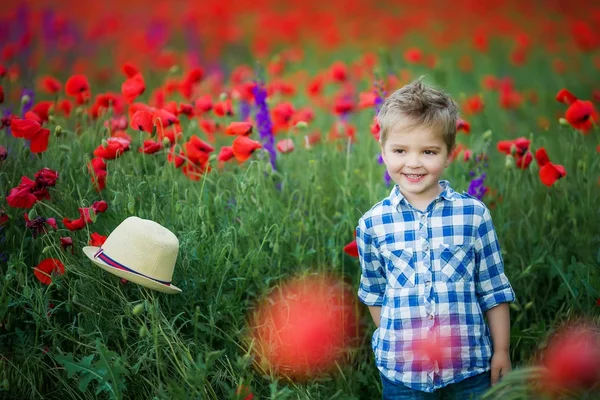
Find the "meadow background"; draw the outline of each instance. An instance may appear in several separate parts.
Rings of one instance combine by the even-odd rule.
[[[501,398],[539,398],[526,383],[540,371],[536,367],[550,337],[566,324],[579,320],[597,326],[600,314],[600,143],[598,127],[575,125],[564,113],[571,105],[556,100],[562,88],[587,104],[579,123],[593,120],[600,100],[600,8],[591,1],[566,2],[382,1],[280,2],[270,1],[160,1],[7,2],[0,7],[2,127],[0,134],[0,398],[10,399],[108,398],[157,399],[377,399],[381,388],[370,345],[374,325],[365,306],[357,304],[359,341],[333,374],[301,382],[290,381],[258,366],[247,343],[247,319],[259,300],[291,276],[330,272],[357,290],[361,268],[351,249],[358,218],[391,190],[371,127],[379,100],[419,75],[450,93],[461,106],[461,117],[470,127],[458,133],[459,152],[445,176],[457,191],[466,191],[485,173],[483,201],[490,207],[504,257],[505,269],[518,298],[511,306],[511,357],[515,371]],[[97,234],[107,236],[124,219],[132,215],[155,220],[177,234],[181,247],[172,283],[184,291],[172,297],[124,282],[94,266],[80,251]],[[164,129],[178,134],[175,149],[184,151],[185,165],[177,167],[169,158],[172,141],[131,128],[132,107],[121,92],[126,62],[141,72],[146,89],[131,101],[170,110],[180,121]],[[49,196],[26,208],[12,207],[6,199],[24,175],[31,179],[44,167],[59,172],[54,186],[48,187]],[[246,160],[223,160],[217,155],[236,138],[225,133],[228,124],[245,120],[255,127],[248,138],[263,144]],[[106,185],[100,191],[89,166],[96,150],[123,131],[131,138],[129,149],[106,161]],[[47,149],[33,154],[29,141],[11,134],[10,118],[37,118],[50,131]],[[275,144],[290,138],[294,151],[275,150],[274,168],[256,115],[268,107]],[[542,182],[535,152],[544,147],[552,163],[563,166],[567,174],[549,186]],[[61,260],[65,274],[54,274],[49,285],[37,277],[33,269],[47,257]],[[109,207],[75,231],[63,219],[76,220],[81,209],[103,200]],[[79,73],[88,77],[90,96],[70,96],[64,88],[68,78]],[[193,165],[185,143],[195,135],[215,148]],[[521,153],[504,154],[497,144],[519,138],[531,140]],[[250,90],[256,82],[270,94],[262,107]],[[139,151],[145,140],[154,140],[159,150],[150,155]],[[39,219],[33,229],[25,224],[27,218],[55,218],[56,228]],[[518,160],[529,152],[532,162],[522,169]],[[44,78],[54,77],[61,86],[55,92]],[[230,101],[233,116],[216,111]],[[202,111],[207,95],[213,107]]]

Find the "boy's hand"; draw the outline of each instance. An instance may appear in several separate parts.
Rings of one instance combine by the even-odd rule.
[[[499,381],[501,377],[505,376],[512,368],[510,358],[508,351],[501,351],[499,352],[494,352],[491,361],[491,386],[495,385]]]

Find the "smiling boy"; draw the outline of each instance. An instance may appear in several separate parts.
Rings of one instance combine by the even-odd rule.
[[[383,399],[477,398],[511,369],[509,353],[510,325],[508,303],[515,300],[515,294],[505,274],[500,248],[489,211],[482,202],[468,195],[455,192],[447,180],[439,180],[450,163],[456,135],[457,105],[447,94],[426,85],[419,79],[392,93],[383,104],[377,118],[381,128],[380,141],[382,156],[389,174],[395,184],[389,196],[376,204],[360,218],[356,232],[362,274],[358,294],[360,300],[368,306],[377,328],[373,335],[372,345],[383,386]]]

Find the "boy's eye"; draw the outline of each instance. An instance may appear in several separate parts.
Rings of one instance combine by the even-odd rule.
[[[429,150],[425,150],[424,153],[428,155],[435,155],[436,153],[435,151]]]
[[[392,152],[397,153],[402,153],[405,151],[402,149],[396,149]]]

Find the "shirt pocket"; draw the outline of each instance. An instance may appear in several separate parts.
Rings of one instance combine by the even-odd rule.
[[[386,272],[388,284],[393,288],[397,289],[413,287],[415,286],[415,279],[416,273],[413,260],[414,254],[412,249],[403,247],[401,244],[394,244],[386,246],[383,254],[386,260]]]
[[[440,274],[443,282],[451,282],[472,281],[474,274],[474,249],[472,243],[450,245],[446,244],[441,244],[437,250],[435,255],[440,265]]]

